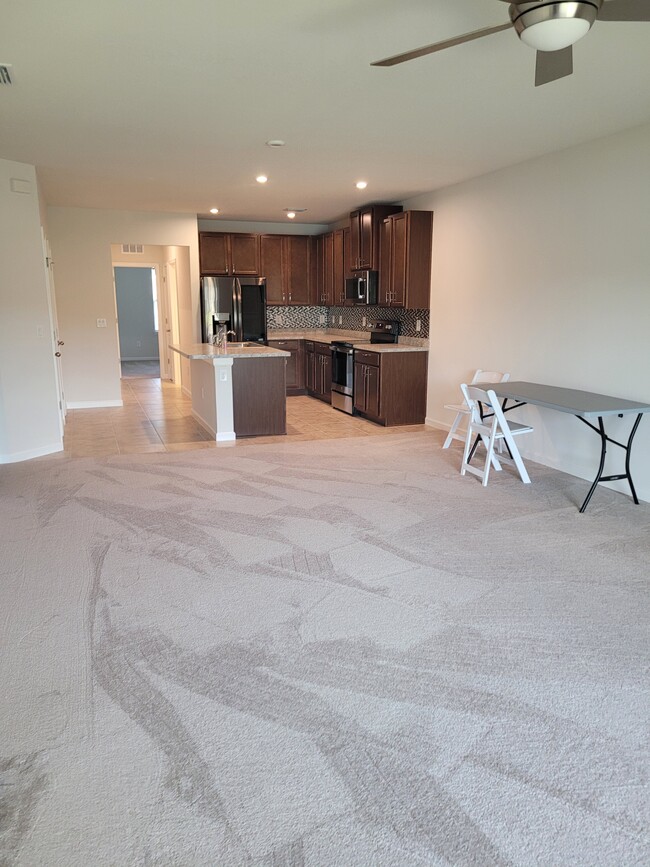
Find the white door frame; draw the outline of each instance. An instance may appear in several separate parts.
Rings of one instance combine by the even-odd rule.
[[[63,438],[66,419],[67,409],[63,384],[63,371],[61,362],[60,347],[64,345],[60,338],[58,323],[53,272],[52,268],[53,264],[49,242],[41,225],[41,234],[45,267],[46,294],[47,296],[50,327],[50,341],[55,361],[55,376],[59,411],[58,415],[60,434]]]
[[[166,353],[164,350],[164,327],[161,314],[166,308],[166,300],[160,273],[160,267],[158,263],[135,262],[113,260],[112,263],[114,279],[115,277],[115,267],[132,268],[145,268],[155,271],[158,302],[158,341],[160,372],[161,379],[170,379],[170,374],[168,368]],[[118,342],[118,358],[120,354],[119,333],[119,321],[115,280],[113,280],[114,289],[116,316],[116,323]]]
[[[171,343],[180,344],[180,329],[178,299],[177,266],[177,262],[175,258],[165,263],[164,275],[166,306],[166,343],[165,347],[167,355],[168,367],[171,381],[176,385],[180,385],[181,379],[180,356],[168,349]]]

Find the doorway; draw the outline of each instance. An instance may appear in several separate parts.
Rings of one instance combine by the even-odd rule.
[[[118,325],[121,374],[122,378],[136,377],[161,378],[159,288],[160,283],[157,265],[139,264],[131,266],[114,266],[114,274]]]

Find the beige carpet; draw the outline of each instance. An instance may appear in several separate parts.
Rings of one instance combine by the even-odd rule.
[[[587,483],[529,463],[533,484],[525,487],[506,468],[484,491],[477,479],[459,477],[459,450],[441,451],[437,432],[94,459],[46,459],[0,469],[1,586],[0,865],[83,867],[113,865],[309,867],[410,867],[414,865],[638,865],[650,863],[647,835],[647,663],[649,507],[600,487],[586,515],[577,514]]]

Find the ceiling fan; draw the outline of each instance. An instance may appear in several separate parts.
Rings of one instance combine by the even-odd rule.
[[[581,3],[570,0],[528,0],[528,2],[512,2],[509,6],[510,22],[478,30],[374,62],[372,66],[391,66],[447,48],[487,36],[513,27],[522,41],[537,51],[535,87],[572,74],[573,68],[572,45],[585,35],[596,21],[643,22],[650,21],[650,0],[585,0]]]

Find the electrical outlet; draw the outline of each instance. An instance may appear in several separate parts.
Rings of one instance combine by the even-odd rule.
[[[421,329],[421,321],[420,319],[416,319],[415,325],[415,329],[418,333]]]
[[[98,318],[97,321],[97,328],[106,328],[107,326],[107,320],[104,318]]]
[[[320,324],[324,324],[325,322],[325,316],[322,314],[320,314],[319,317],[319,322]]]
[[[343,316],[339,315],[338,320],[338,324],[341,325],[342,323],[342,317]]]
[[[362,326],[365,327],[367,323],[367,318],[368,317],[364,316],[362,318]]]
[[[44,336],[44,330],[43,326],[39,325],[38,325],[36,329],[36,333],[38,338],[43,338]]]

